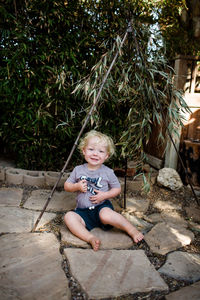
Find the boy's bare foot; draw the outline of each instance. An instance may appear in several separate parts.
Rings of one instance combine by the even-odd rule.
[[[143,234],[136,229],[135,229],[131,236],[133,239],[135,243],[137,243],[141,241],[142,239],[143,241],[144,235]]]
[[[98,251],[100,246],[100,240],[96,237],[94,236],[90,238],[88,242],[90,243],[94,251]]]

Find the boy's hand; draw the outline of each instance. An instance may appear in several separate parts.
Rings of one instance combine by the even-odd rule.
[[[77,183],[78,185],[79,191],[85,193],[87,192],[87,182],[84,178],[83,180],[81,180]]]
[[[102,202],[104,199],[105,201],[105,192],[104,192],[94,189],[94,192],[97,194],[90,197],[90,201],[94,204],[98,204]]]

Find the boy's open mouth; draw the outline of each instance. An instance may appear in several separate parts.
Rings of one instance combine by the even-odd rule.
[[[98,160],[97,158],[91,158],[91,160],[95,161],[99,161]]]

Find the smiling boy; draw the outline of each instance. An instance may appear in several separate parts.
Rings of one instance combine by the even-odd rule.
[[[113,198],[120,194],[121,190],[120,184],[113,170],[104,165],[105,161],[114,154],[115,150],[114,144],[111,138],[106,135],[94,130],[90,130],[81,141],[79,148],[85,159],[86,163],[75,167],[64,185],[64,189],[69,192],[77,192],[77,204],[75,210],[67,212],[64,218],[65,223],[72,233],[81,239],[91,244],[94,251],[98,250],[100,246],[100,240],[90,232],[93,228],[98,227],[107,230],[113,227],[113,226],[128,233],[133,240],[137,243],[143,239],[143,234],[138,231],[131,223],[120,214],[114,211],[111,201],[109,199]]]

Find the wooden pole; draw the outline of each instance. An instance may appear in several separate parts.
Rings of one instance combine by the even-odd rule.
[[[127,156],[125,159],[125,168],[124,183],[124,209],[128,208],[127,207],[126,195],[127,189]]]

